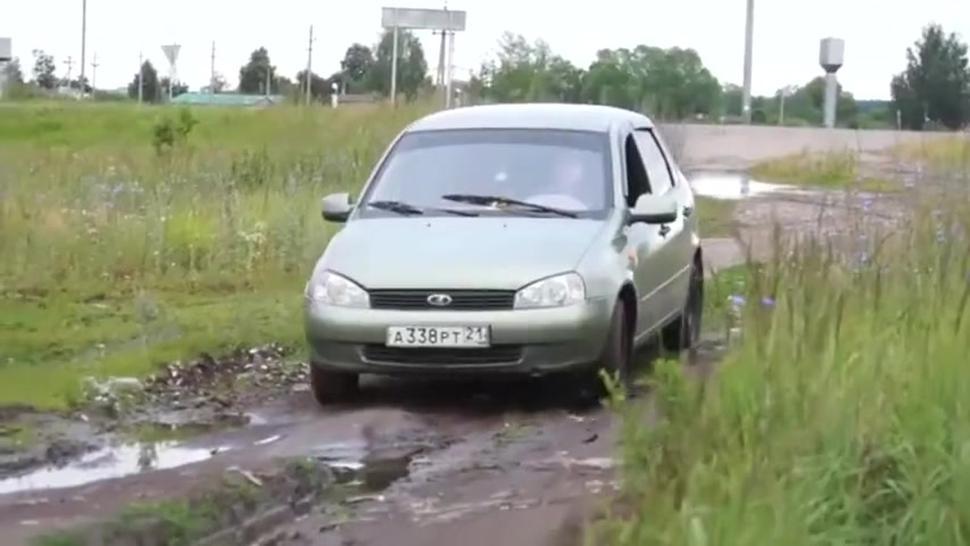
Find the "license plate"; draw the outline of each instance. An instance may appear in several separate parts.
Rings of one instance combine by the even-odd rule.
[[[467,347],[471,348],[480,347],[488,347],[490,343],[490,332],[488,326],[402,326],[388,328],[387,332],[386,345],[393,347]]]

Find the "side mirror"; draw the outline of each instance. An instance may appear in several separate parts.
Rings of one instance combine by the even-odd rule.
[[[638,199],[635,206],[630,212],[628,219],[629,224],[637,223],[641,222],[651,224],[664,224],[676,221],[678,214],[678,205],[674,196],[670,193],[661,196],[657,196],[648,194],[641,195]]]
[[[345,222],[353,208],[349,193],[343,192],[328,195],[322,199],[322,215],[325,220],[335,222]]]

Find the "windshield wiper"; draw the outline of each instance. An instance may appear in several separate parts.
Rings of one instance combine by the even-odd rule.
[[[404,215],[419,215],[424,214],[424,210],[400,201],[372,201],[367,203],[368,206],[379,209],[393,212]]]
[[[421,215],[428,211],[442,212],[455,215],[472,217],[480,215],[476,212],[451,209],[425,208],[424,209],[399,201],[374,201],[368,203],[368,206],[405,215]]]
[[[579,217],[576,213],[556,208],[500,196],[461,194],[449,194],[441,196],[441,199],[458,202],[488,206],[503,205],[520,207],[530,209],[537,212],[544,212],[572,218]]]

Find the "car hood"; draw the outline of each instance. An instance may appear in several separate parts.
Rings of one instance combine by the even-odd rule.
[[[475,217],[471,218],[408,218],[359,219],[350,222],[334,236],[316,268],[328,269],[348,277],[367,288],[497,289],[516,290],[538,279],[574,269],[604,224],[599,220],[544,218]]]

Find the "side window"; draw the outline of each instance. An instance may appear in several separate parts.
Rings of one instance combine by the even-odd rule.
[[[643,158],[649,180],[654,194],[659,195],[663,195],[672,188],[673,184],[670,170],[666,160],[657,143],[651,131],[641,129],[636,131],[636,141]]]
[[[637,199],[642,195],[650,192],[650,185],[644,163],[634,137],[631,135],[626,138],[625,145],[627,196],[627,206],[631,208],[635,206]]]

